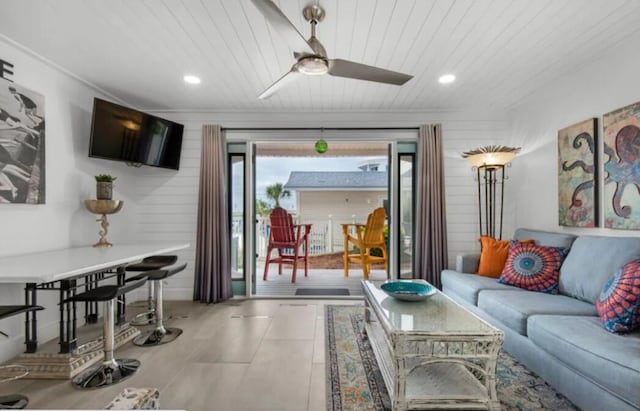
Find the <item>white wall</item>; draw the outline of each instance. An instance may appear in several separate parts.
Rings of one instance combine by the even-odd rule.
[[[558,199],[557,130],[593,117],[598,118],[599,134],[599,158],[603,160],[602,147],[602,115],[640,100],[640,55],[637,46],[640,41],[640,31],[633,36],[628,38],[592,63],[583,67],[576,67],[570,75],[560,78],[526,99],[515,109],[509,113],[511,133],[510,144],[523,146],[523,153],[515,159],[514,178],[509,188],[517,186],[516,217],[516,226],[577,233],[629,236],[639,236],[639,231],[616,230],[601,228],[567,228],[558,226]],[[600,165],[600,187],[603,187],[603,173]],[[601,194],[600,210],[603,210],[604,199]]]
[[[92,106],[94,96],[106,97],[97,90],[85,84],[17,46],[9,41],[0,37],[0,58],[14,64],[13,82],[44,95],[46,131],[45,137],[46,203],[41,205],[0,204],[0,257],[4,256],[62,248],[74,245],[90,245],[97,241],[99,227],[94,216],[84,209],[83,199],[95,198],[95,174],[108,173],[117,176],[114,197],[125,200],[124,210],[110,219],[109,239],[116,243],[132,238],[136,230],[135,225],[136,209],[135,202],[131,201],[134,173],[123,164],[87,158]],[[0,329],[11,335],[10,341],[0,336],[0,363],[23,350],[23,316],[0,321]],[[57,292],[39,292],[39,303],[46,306],[47,310],[39,314],[40,342],[57,336]],[[0,284],[0,300],[2,304],[23,304],[23,284],[10,285]]]
[[[187,113],[158,112],[154,114],[185,124],[185,131],[180,171],[176,173],[153,174],[148,170],[137,180],[138,188],[140,231],[139,236],[141,240],[163,238],[170,240],[191,242],[192,247],[179,254],[189,265],[188,270],[169,279],[165,292],[167,298],[188,299],[192,296],[195,241],[195,229],[197,218],[198,186],[201,130],[203,124],[220,124],[225,127],[408,127],[438,122],[443,124],[445,159],[445,178],[447,194],[447,219],[449,238],[449,260],[452,267],[456,255],[479,249],[477,221],[476,186],[471,168],[460,156],[461,152],[488,144],[504,144],[509,123],[499,114],[486,112],[419,112],[399,113],[333,112],[311,113],[304,112],[286,113],[263,113],[209,112]],[[513,212],[505,216],[507,233],[513,230]]]

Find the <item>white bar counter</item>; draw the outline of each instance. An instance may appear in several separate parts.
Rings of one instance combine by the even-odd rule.
[[[96,248],[89,246],[38,252],[4,257],[0,257],[0,283],[46,283],[79,277],[94,272],[137,261],[149,256],[168,253],[188,248],[191,244],[185,243],[146,243],[142,244],[116,244],[112,247]]]
[[[37,312],[25,313],[25,338],[26,352],[18,358],[18,363],[27,365],[30,369],[30,378],[71,378],[102,358],[98,340],[88,342],[79,346],[76,337],[76,304],[67,300],[75,294],[77,288],[86,288],[103,280],[105,272],[116,278],[119,285],[125,284],[126,266],[150,256],[170,253],[188,248],[190,243],[172,243],[148,242],[133,244],[116,244],[111,247],[98,247],[86,246],[38,252],[12,256],[0,257],[0,284],[18,283],[25,284],[25,305],[38,304],[37,292],[55,291],[59,293],[59,306],[46,309],[58,309],[60,318],[60,334],[58,340],[60,350],[58,354],[38,352]],[[141,332],[125,322],[125,298],[121,295],[116,314],[120,326],[116,333],[116,348],[137,336]],[[95,318],[90,322],[97,321],[97,303],[94,309],[85,312],[85,320],[90,323],[89,311]]]

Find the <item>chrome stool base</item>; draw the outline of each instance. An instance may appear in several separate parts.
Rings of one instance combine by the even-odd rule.
[[[28,404],[28,398],[24,396],[15,394],[11,395],[0,396],[0,409],[24,409]]]
[[[178,328],[168,327],[170,328],[165,328],[166,332],[162,332],[161,330],[155,329],[149,332],[144,333],[137,337],[133,341],[134,345],[139,346],[153,346],[160,345],[172,342],[176,339],[182,334],[183,330]]]
[[[116,384],[132,376],[137,371],[140,366],[140,361],[132,359],[114,359],[115,367],[111,364],[105,366],[104,363],[97,364],[73,379],[72,383],[76,388],[83,389],[88,389],[99,388]]]
[[[130,321],[130,324],[134,326],[143,326],[148,325],[155,324],[156,320],[155,316],[155,312],[145,312],[135,316],[133,320]]]

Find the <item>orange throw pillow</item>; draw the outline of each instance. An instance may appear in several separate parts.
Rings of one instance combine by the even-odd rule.
[[[499,278],[503,269],[507,258],[510,245],[510,241],[506,240],[497,240],[488,236],[480,236],[481,248],[481,254],[477,274],[483,276],[494,278]]]
[[[499,278],[503,270],[508,256],[510,245],[510,240],[497,240],[488,236],[480,236],[481,248],[481,254],[478,269],[476,274],[483,276],[494,278]],[[534,240],[529,239],[518,241],[524,243],[534,243]]]

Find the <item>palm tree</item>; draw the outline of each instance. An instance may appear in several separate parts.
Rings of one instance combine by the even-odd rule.
[[[279,200],[283,198],[288,198],[291,194],[289,190],[285,190],[282,183],[276,183],[266,187],[266,194],[268,198],[272,199],[275,203],[275,207],[280,207]]]
[[[271,208],[269,204],[265,201],[257,198],[256,203],[256,214],[260,215],[261,216],[267,216],[271,213]]]

